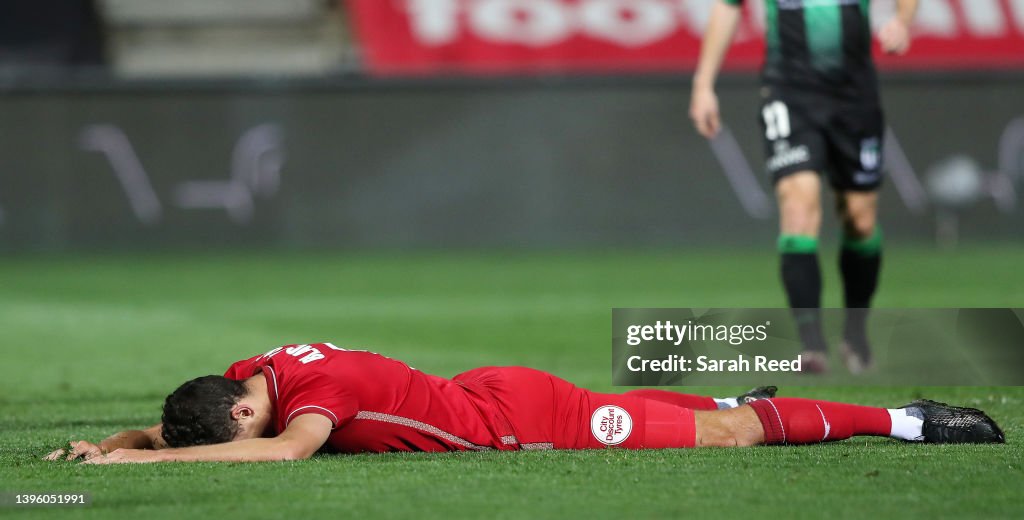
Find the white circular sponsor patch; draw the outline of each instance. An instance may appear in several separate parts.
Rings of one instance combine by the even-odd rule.
[[[591,425],[592,433],[597,440],[607,445],[616,445],[625,441],[630,435],[632,428],[632,420],[629,414],[623,408],[612,405],[604,405],[597,408],[593,413],[591,419]]]

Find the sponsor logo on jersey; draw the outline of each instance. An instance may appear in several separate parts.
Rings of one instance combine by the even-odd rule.
[[[592,414],[591,423],[592,433],[596,439],[606,445],[616,445],[625,441],[630,435],[632,428],[632,418],[623,408],[612,405],[604,405],[596,409]]]
[[[861,171],[856,171],[853,176],[853,180],[854,184],[861,185],[865,185],[872,184],[878,181],[880,175],[878,171],[869,172]]]
[[[793,165],[803,163],[810,160],[810,153],[807,145],[801,145],[794,147],[789,147],[788,143],[782,142],[786,146],[781,146],[776,142],[774,155],[767,160],[766,165],[769,172],[774,172]]]

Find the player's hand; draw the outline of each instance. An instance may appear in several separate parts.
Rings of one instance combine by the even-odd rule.
[[[159,462],[163,460],[159,450],[147,450],[119,448],[105,455],[97,456],[83,461],[82,464],[116,464],[139,463],[150,463]]]
[[[50,461],[54,461],[59,460],[66,454],[66,450],[62,449],[57,449],[44,456],[42,460]]]
[[[698,87],[693,90],[690,107],[690,116],[694,124],[697,131],[704,137],[709,139],[715,137],[720,129],[720,120],[718,100],[714,91],[709,88],[702,88]]]
[[[889,54],[896,54],[900,55],[904,54],[909,50],[911,40],[909,27],[900,18],[895,17],[883,26],[878,35],[879,40],[883,51]]]
[[[71,449],[59,449],[50,453],[42,459],[52,461],[59,460],[63,457],[70,461],[79,458],[86,460],[102,455],[103,451],[101,447],[88,441],[73,441],[69,443]]]

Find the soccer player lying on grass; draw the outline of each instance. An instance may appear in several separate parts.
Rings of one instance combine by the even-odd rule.
[[[396,360],[365,351],[350,351],[325,343],[281,347],[232,365],[223,376],[205,376],[187,382],[166,398],[161,424],[142,431],[123,431],[97,444],[72,441],[70,453],[58,449],[45,457],[50,460],[83,458],[89,464],[177,461],[264,461],[306,459],[318,451],[341,452],[585,449],[615,446],[629,449],[751,446],[761,444],[803,444],[845,439],[855,435],[887,436],[908,441],[951,443],[1003,443],[1005,438],[996,423],[979,410],[920,400],[900,408],[888,409],[795,398],[774,398],[775,387],[762,387],[736,398],[718,399],[659,390],[635,390],[620,394],[593,393],[549,374],[523,367],[490,367],[471,370],[449,380],[422,372]]]

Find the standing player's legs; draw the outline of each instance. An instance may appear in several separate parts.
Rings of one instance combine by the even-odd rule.
[[[789,305],[792,309],[804,349],[804,372],[824,372],[826,368],[826,345],[821,326],[820,310],[822,282],[817,252],[821,217],[821,171],[827,162],[827,150],[825,138],[819,128],[822,109],[806,101],[768,97],[762,106],[761,115],[766,157],[766,168],[774,183],[780,212],[780,231],[778,243],[781,277]]]
[[[821,205],[820,201],[821,183],[819,174],[811,171],[800,171],[781,178],[776,182],[776,190],[780,211],[780,234],[778,242],[781,276],[789,305],[793,310],[800,337],[805,350],[803,354],[806,369],[813,372],[822,372],[826,370],[826,354],[827,348],[822,329],[820,313],[822,282],[817,250],[821,219]]]
[[[843,344],[844,362],[852,373],[861,373],[871,366],[871,353],[866,326],[869,306],[878,284],[881,261],[881,233],[877,223],[878,190],[882,181],[882,169],[884,120],[880,107],[873,100],[859,103],[845,104],[835,112],[835,117],[827,131],[827,142],[836,167],[830,180],[837,194],[838,211],[843,233],[839,264],[844,290],[846,313]]]
[[[843,226],[843,236],[839,260],[839,264],[844,290],[844,301],[846,309],[846,318],[844,329],[843,352],[845,363],[852,373],[861,373],[871,366],[872,357],[867,332],[868,309],[878,284],[882,257],[882,241],[881,232],[876,222],[878,196],[876,191],[847,191],[839,194],[839,211]]]

